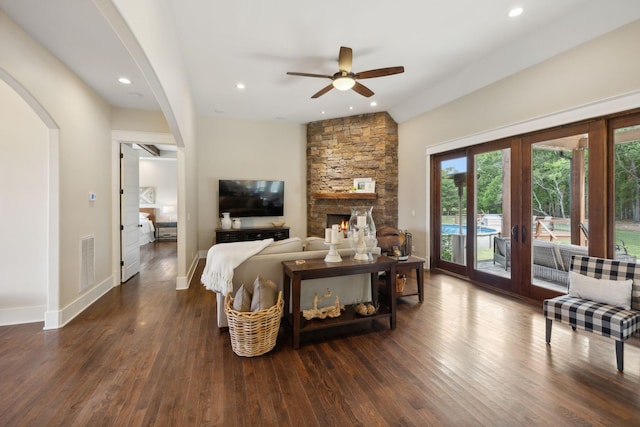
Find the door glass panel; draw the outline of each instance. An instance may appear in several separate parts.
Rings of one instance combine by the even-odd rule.
[[[614,133],[614,169],[615,179],[614,202],[614,229],[615,259],[634,260],[640,255],[640,125],[616,129]]]
[[[442,260],[466,266],[466,182],[467,162],[466,157],[452,159],[441,162],[441,198],[440,202],[441,210],[440,256]]]
[[[510,219],[511,187],[510,183],[511,169],[510,149],[506,149],[478,154],[474,156],[475,172],[475,216],[477,224],[474,234],[474,269],[503,277],[511,278],[511,262]]]
[[[568,273],[572,255],[588,255],[588,232],[589,228],[587,207],[587,182],[588,134],[579,134],[532,144],[532,162],[531,227],[532,281],[533,285],[564,292],[568,289]]]

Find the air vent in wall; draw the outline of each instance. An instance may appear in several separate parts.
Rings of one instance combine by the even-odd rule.
[[[93,285],[95,281],[95,259],[94,236],[88,236],[81,238],[80,245],[80,290],[81,292],[87,289]]]

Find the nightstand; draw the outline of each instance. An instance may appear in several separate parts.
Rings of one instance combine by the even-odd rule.
[[[173,240],[177,239],[177,222],[155,222],[155,236],[157,240]]]

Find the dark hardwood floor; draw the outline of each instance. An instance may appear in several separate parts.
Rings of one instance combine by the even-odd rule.
[[[5,426],[250,426],[322,426],[345,425],[380,426],[478,425],[497,426],[543,425],[640,425],[640,349],[636,343],[625,346],[625,374],[616,371],[613,341],[555,324],[551,346],[544,343],[544,323],[541,307],[484,290],[458,279],[437,273],[425,273],[425,303],[417,304],[417,297],[407,297],[398,304],[397,330],[390,331],[386,322],[341,332],[334,338],[319,337],[307,339],[299,350],[293,350],[282,335],[274,351],[257,358],[241,358],[232,352],[228,333],[219,333],[215,320],[215,295],[199,284],[201,265],[189,290],[175,291],[175,243],[162,242],[144,247],[144,271],[122,286],[115,288],[61,330],[43,331],[41,323],[0,328],[0,425]]]

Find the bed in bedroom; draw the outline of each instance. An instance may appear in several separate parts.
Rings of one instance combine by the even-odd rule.
[[[141,246],[155,241],[155,208],[139,208],[140,240],[140,244]]]

